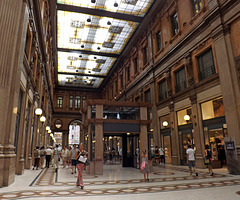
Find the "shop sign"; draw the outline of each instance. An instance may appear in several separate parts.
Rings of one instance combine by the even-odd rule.
[[[228,150],[235,150],[235,148],[234,141],[227,141],[229,142],[225,142],[226,148]]]

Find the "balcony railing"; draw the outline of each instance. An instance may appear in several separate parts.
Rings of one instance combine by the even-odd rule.
[[[178,92],[185,89],[186,87],[186,80],[182,82],[177,84],[176,85],[175,90],[176,88],[176,92]]]
[[[213,65],[209,67],[208,67],[203,70],[199,72],[199,79],[200,81],[205,79],[210,76],[211,76],[216,73],[215,68],[215,66]]]

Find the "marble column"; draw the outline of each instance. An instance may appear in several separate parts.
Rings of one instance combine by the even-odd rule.
[[[95,174],[103,174],[103,141],[102,143],[103,135],[103,105],[96,105],[96,114],[95,131],[95,166]]]
[[[197,101],[197,97],[195,93],[194,94],[190,94],[191,105],[192,109],[192,116],[193,130],[194,130],[193,134],[193,138],[195,142],[196,152],[195,154],[196,158],[196,164],[197,168],[205,168],[204,161],[204,134],[201,133],[204,133],[200,131],[201,121],[201,116],[200,118],[201,113],[200,112],[199,113],[200,109],[198,109]]]
[[[15,177],[15,160],[16,156],[14,150],[14,140],[16,123],[17,109],[20,85],[20,77],[22,65],[24,48],[24,38],[26,38],[23,29],[25,8],[26,4],[22,1],[16,0],[10,0],[6,1],[0,1],[0,36],[1,34],[0,41],[0,64],[0,111],[1,115],[0,120],[0,187],[10,185],[14,181]]]
[[[171,154],[172,160],[172,164],[175,165],[179,165],[180,163],[179,146],[178,128],[177,123],[177,117],[174,108],[174,103],[172,102],[171,101],[169,105],[170,113],[170,120],[171,136],[171,140],[172,156]]]
[[[236,66],[234,60],[234,54],[232,49],[230,33],[229,27],[222,27],[221,29],[215,30],[214,37],[215,54],[216,54],[218,68],[221,87],[223,95],[223,99],[225,115],[226,118],[228,135],[235,144],[235,146],[237,153],[237,159],[235,165],[236,166],[232,166],[234,171],[236,171],[232,173],[240,173],[240,114],[240,89]],[[230,168],[231,163],[228,163],[228,164]]]
[[[148,154],[148,142],[147,127],[147,123],[145,122],[147,119],[147,108],[145,107],[140,107],[140,118],[141,122],[140,127],[140,153],[141,155],[143,151],[146,151]]]

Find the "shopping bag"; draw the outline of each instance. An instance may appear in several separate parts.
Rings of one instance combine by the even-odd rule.
[[[141,164],[141,170],[144,170],[145,168],[145,162],[144,160]]]
[[[83,163],[85,163],[87,160],[87,158],[85,158],[82,156],[80,156],[78,160]]]

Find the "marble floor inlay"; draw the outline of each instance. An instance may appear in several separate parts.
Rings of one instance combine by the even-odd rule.
[[[22,179],[17,176],[15,183],[8,187],[0,188],[0,199],[37,199],[74,198],[72,199],[81,197],[88,198],[92,197],[99,198],[105,195],[111,199],[120,197],[117,195],[123,195],[127,197],[127,199],[134,195],[144,195],[149,194],[150,199],[157,193],[161,193],[161,195],[174,194],[168,192],[176,192],[183,194],[193,190],[197,192],[199,190],[204,190],[211,191],[211,189],[217,190],[217,188],[227,188],[232,191],[233,198],[239,198],[240,194],[239,190],[234,190],[235,186],[239,188],[240,182],[240,175],[229,175],[226,170],[215,170],[215,176],[211,177],[207,172],[207,169],[199,169],[199,176],[190,176],[187,167],[166,165],[167,166],[154,166],[153,169],[149,176],[149,182],[144,182],[142,173],[138,169],[130,168],[123,168],[119,165],[106,165],[104,168],[104,174],[96,176],[94,175],[89,175],[84,172],[83,179],[85,186],[83,190],[77,187],[76,186],[76,178],[77,174],[71,174],[71,169],[63,168],[61,167],[56,174],[53,168],[45,169],[40,173],[30,170],[25,171],[27,174],[22,175]],[[173,196],[169,199],[178,199],[178,196]],[[33,186],[28,186],[34,181],[35,179]],[[193,198],[197,200],[199,198]]]

